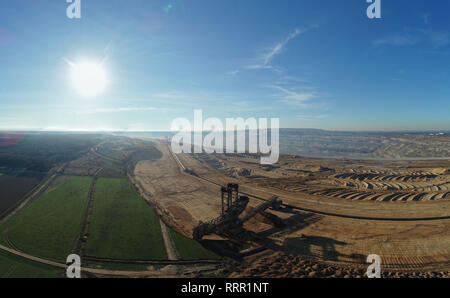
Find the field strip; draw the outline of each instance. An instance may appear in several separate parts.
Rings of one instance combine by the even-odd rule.
[[[88,237],[84,237],[86,241],[85,248],[82,254],[94,257],[117,259],[158,260],[167,260],[167,254],[166,249],[159,219],[155,210],[144,201],[128,179],[124,178],[99,178],[95,186],[95,190],[93,204],[92,213],[88,221],[89,229],[89,233]],[[114,213],[114,217],[110,216]]]
[[[93,178],[93,179],[91,183],[88,196],[89,196],[89,199],[86,208],[82,224],[80,228],[79,236],[77,237],[75,246],[75,250],[74,250],[78,255],[83,256],[84,249],[85,245],[83,242],[83,237],[88,233],[89,227],[89,222],[92,211],[93,206],[94,194],[95,186],[97,181],[97,177],[96,175],[102,170],[100,169],[99,169]]]
[[[166,249],[167,256],[169,260],[174,261],[179,260],[179,255],[177,251],[174,243],[167,226],[163,221],[159,218],[160,225],[165,247]]]
[[[0,222],[1,223],[5,222],[11,217],[19,211],[31,201],[40,196],[46,190],[59,174],[59,172],[55,173],[46,180],[44,181],[33,190],[32,191],[29,195],[26,195],[24,200],[20,201],[17,205],[15,205],[0,216],[1,219]],[[2,216],[4,217],[2,219],[1,216]]]
[[[449,220],[450,216],[433,217],[413,218],[409,218],[375,217],[371,217],[348,215],[328,212],[306,208],[285,204],[281,204],[282,206],[293,209],[312,213],[329,216],[345,218],[352,219],[364,220],[379,221],[399,221],[403,222],[414,221],[426,221],[445,220]],[[223,185],[212,180],[198,175],[189,175],[196,178],[213,184],[222,187]],[[249,197],[262,201],[268,201],[268,199],[262,198],[258,196],[241,191],[240,193]],[[179,166],[180,166],[184,171],[185,167],[178,158],[171,150],[170,146],[168,146],[171,153],[174,158]],[[277,194],[264,190],[258,189],[258,191],[264,192],[269,194],[272,196]]]

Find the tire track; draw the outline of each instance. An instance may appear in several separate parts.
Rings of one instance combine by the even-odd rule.
[[[168,259],[171,261],[176,261],[180,259],[179,254],[174,243],[172,238],[170,234],[169,228],[167,226],[162,220],[160,217],[159,221],[165,247]]]
[[[84,213],[84,217],[75,243],[74,253],[78,254],[81,258],[83,256],[89,229],[90,220],[92,213],[94,198],[95,186],[98,178],[97,175],[102,169],[99,169],[94,175],[93,179],[91,183],[88,195],[88,200],[86,208]]]

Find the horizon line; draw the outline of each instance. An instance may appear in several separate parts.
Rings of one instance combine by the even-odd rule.
[[[19,128],[0,128],[0,132],[6,133],[11,132],[66,132],[70,133],[71,132],[78,133],[82,132],[91,133],[174,133],[181,132],[178,130],[144,130],[106,129],[100,129],[96,130],[92,129],[51,129],[31,128],[27,129]],[[313,128],[307,128],[309,127],[301,128],[283,127],[278,130],[313,130],[333,132],[379,132],[414,133],[429,133],[433,132],[446,133],[450,133],[450,129],[399,129],[395,130],[377,129],[355,130],[347,129],[335,129]],[[212,130],[203,130],[203,132],[209,132]],[[237,131],[235,130],[224,130],[224,132],[229,131]],[[191,132],[200,132],[198,131],[192,130]],[[249,129],[245,129],[246,131]]]

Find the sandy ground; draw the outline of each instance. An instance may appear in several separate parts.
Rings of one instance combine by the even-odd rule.
[[[160,212],[165,222],[187,236],[191,237],[192,229],[201,221],[205,221],[210,220],[219,215],[220,201],[217,194],[221,189],[217,186],[213,186],[209,183],[200,181],[192,176],[184,174],[165,145],[159,145],[157,148],[163,152],[163,158],[153,161],[142,161],[137,164],[134,173],[134,179],[138,187],[142,189],[141,195],[146,199],[155,204]]]
[[[437,169],[437,177],[427,178],[425,174],[433,173],[434,162],[429,162],[430,169],[416,169],[400,164],[381,165],[376,162],[354,162],[341,165],[337,161],[314,160],[281,160],[281,167],[268,170],[259,166],[254,159],[247,157],[240,159],[227,158],[213,161],[222,165],[213,167],[211,162],[205,162],[186,154],[179,154],[178,158],[185,167],[193,170],[199,175],[223,184],[230,182],[239,183],[242,191],[268,199],[276,194],[284,203],[317,212],[292,211],[286,212],[272,212],[290,222],[287,229],[277,229],[256,217],[245,224],[245,228],[255,233],[261,239],[260,244],[292,256],[306,256],[337,264],[362,264],[369,253],[381,255],[383,265],[387,268],[395,268],[404,270],[417,269],[448,269],[450,265],[450,219],[434,219],[450,216],[450,201],[445,187],[433,190],[433,186],[448,184],[448,162],[435,162],[442,167]],[[157,206],[167,224],[191,237],[192,228],[202,221],[208,221],[218,216],[220,211],[220,190],[218,186],[184,173],[173,157],[167,145],[159,144],[157,148],[163,152],[163,158],[153,161],[141,161],[136,166],[134,179],[142,190],[143,196]],[[345,198],[345,194],[331,195],[309,193],[314,188],[321,190],[337,188],[357,197],[373,195],[377,192],[388,199],[394,191],[397,197],[406,197],[423,192],[440,194],[440,199],[415,201],[354,200]],[[374,190],[349,184],[361,185],[365,181],[335,178],[340,173],[359,173],[363,171],[380,174],[373,182]],[[284,187],[293,181],[305,188],[293,190]],[[230,168],[248,169],[240,172],[243,176],[236,175]],[[249,170],[253,175],[269,178],[265,180],[248,177]],[[261,202],[251,200],[250,205],[255,206]],[[279,181],[278,185],[270,185],[268,181]],[[385,183],[391,183],[391,187],[386,187]],[[392,185],[402,185],[396,188]]]

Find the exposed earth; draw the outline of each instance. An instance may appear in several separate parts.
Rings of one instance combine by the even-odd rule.
[[[339,159],[304,157],[282,154],[277,165],[260,165],[260,156],[247,154],[173,154],[167,140],[146,140],[138,136],[75,135],[64,137],[45,135],[47,142],[40,142],[40,136],[32,135],[2,149],[2,156],[8,163],[17,165],[14,169],[3,167],[2,179],[12,200],[6,201],[0,224],[7,223],[24,209],[50,191],[59,187],[58,181],[64,181],[63,177],[81,177],[92,178],[86,206],[74,247],[83,254],[85,243],[91,241],[90,223],[92,214],[97,179],[120,179],[107,181],[130,180],[138,201],[143,200],[155,210],[156,222],[155,230],[162,232],[162,249],[167,259],[142,259],[124,255],[127,260],[87,255],[87,266],[83,271],[88,277],[117,276],[140,277],[204,277],[217,276],[242,277],[357,278],[366,276],[368,254],[376,254],[381,257],[382,277],[450,277],[450,160],[444,157],[416,159]],[[249,198],[249,202],[240,216],[241,220],[252,214],[259,206],[275,196],[282,202],[280,206],[257,212],[239,228],[205,235],[200,242],[193,241],[193,231],[198,225],[218,218],[221,213],[221,187],[229,183],[238,183],[240,194]],[[2,229],[1,251],[35,262],[59,268],[67,268],[64,263],[51,261],[16,247],[5,224]],[[376,151],[384,150],[383,156],[395,156],[394,151],[405,152],[420,147],[404,145],[404,140],[395,143],[392,135]],[[431,147],[447,156],[447,137],[417,136],[412,141],[425,144],[429,138],[440,141]],[[37,155],[30,160],[27,153],[41,147],[41,151],[54,153]],[[17,185],[7,181],[26,181],[20,192],[15,193]],[[200,249],[206,258],[196,257]],[[74,144],[79,144],[76,150],[72,150]]]
[[[450,266],[450,160],[422,161],[369,161],[305,158],[287,155],[282,156],[278,164],[271,166],[260,166],[258,156],[247,155],[199,154],[172,154],[168,143],[161,142],[156,146],[164,155],[158,160],[138,162],[132,179],[141,191],[141,195],[158,206],[159,213],[167,224],[187,236],[192,238],[192,230],[200,221],[205,222],[216,218],[220,213],[220,186],[231,182],[240,184],[240,190],[251,198],[247,212],[264,200],[276,195],[285,203],[282,210],[267,210],[287,224],[283,228],[277,227],[264,216],[258,215],[244,224],[245,232],[236,237],[220,235],[205,236],[206,240],[230,255],[241,256],[241,265],[233,269],[230,276],[307,277],[363,277],[368,265],[365,260],[369,254],[378,254],[381,258],[384,275],[390,277],[447,277]]]

